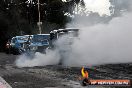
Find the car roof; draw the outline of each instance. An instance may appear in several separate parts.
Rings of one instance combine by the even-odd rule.
[[[58,32],[62,32],[75,31],[79,31],[79,29],[71,28],[67,28],[65,29],[58,29],[57,33]]]
[[[35,34],[38,35],[51,35],[49,34]]]

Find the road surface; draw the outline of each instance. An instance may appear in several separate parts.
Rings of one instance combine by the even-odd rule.
[[[0,53],[0,76],[13,88],[106,88],[104,87],[83,87],[80,85],[80,81],[78,80],[81,75],[80,71],[81,69],[81,67],[67,67],[59,65],[47,66],[30,67],[20,68],[16,67],[14,63],[18,56],[14,55],[9,55],[2,53]],[[103,65],[90,67],[87,67],[87,69],[89,73],[91,79],[128,79],[132,79],[132,64],[128,63],[130,64],[118,64],[110,65],[112,64],[107,65]],[[130,87],[117,87],[120,88],[132,88]],[[116,88],[114,87],[105,87],[108,88]]]

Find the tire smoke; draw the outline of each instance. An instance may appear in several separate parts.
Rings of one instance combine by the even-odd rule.
[[[110,21],[106,24],[99,23],[95,25],[91,26],[82,25],[85,24],[91,21],[87,20],[89,21],[81,21],[82,20],[82,18],[78,18],[74,21],[80,21],[79,24],[73,26],[76,26],[76,28],[80,28],[79,37],[79,38],[73,40],[73,43],[69,46],[65,45],[65,41],[64,41],[63,37],[58,39],[56,43],[57,47],[56,50],[48,50],[46,54],[36,53],[34,58],[30,59],[29,57],[25,55],[21,55],[16,61],[16,65],[19,67],[28,67],[37,66],[52,65],[59,64],[61,60],[62,61],[62,65],[69,66],[95,65],[107,64],[126,63],[131,63],[132,61],[132,24],[131,26],[132,20],[132,13],[126,13],[119,17],[113,17],[111,21]],[[61,52],[60,51],[60,50],[64,50],[66,51],[65,53]],[[62,57],[61,53],[63,53],[63,60],[61,59]]]
[[[53,51],[50,50],[46,51],[46,54],[44,54],[37,52],[35,53],[34,57],[31,57],[27,54],[20,55],[19,57],[15,62],[16,66],[21,67],[28,67],[41,66],[50,65],[54,65],[58,64],[60,60],[60,55],[59,57],[58,51]]]
[[[132,61],[132,53],[131,55],[132,49],[132,24],[131,26],[132,20],[132,13],[127,13],[129,14],[125,14],[121,17],[114,18],[114,19],[109,22],[109,24],[101,24],[95,25],[91,27],[81,27],[82,30],[80,32],[79,39],[73,42],[75,43],[72,46],[72,50],[69,56],[70,56],[66,61],[64,64],[70,66],[90,65],[110,64],[115,63],[131,63]]]

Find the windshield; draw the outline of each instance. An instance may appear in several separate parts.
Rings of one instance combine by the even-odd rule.
[[[48,39],[49,35],[34,35],[32,41],[34,43],[40,43],[45,44],[49,44]]]
[[[17,37],[18,41],[23,41],[23,42],[28,40],[28,37],[24,37],[26,36],[22,37],[18,37],[18,39]]]
[[[27,41],[28,39],[28,37],[24,36],[20,36],[18,37],[19,36],[12,38],[11,42],[14,43],[18,42],[19,43],[23,43]]]
[[[12,38],[11,43],[15,43],[16,42],[16,38]]]

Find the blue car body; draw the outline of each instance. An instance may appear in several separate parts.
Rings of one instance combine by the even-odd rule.
[[[25,42],[27,42],[28,38],[28,36],[15,36],[17,37],[13,37],[11,40],[11,50],[13,54],[20,54],[25,51],[24,46]]]
[[[33,35],[31,42],[30,47],[31,50],[37,52],[41,52],[45,51],[45,49],[49,47],[49,44],[50,34],[36,34],[38,35]]]

